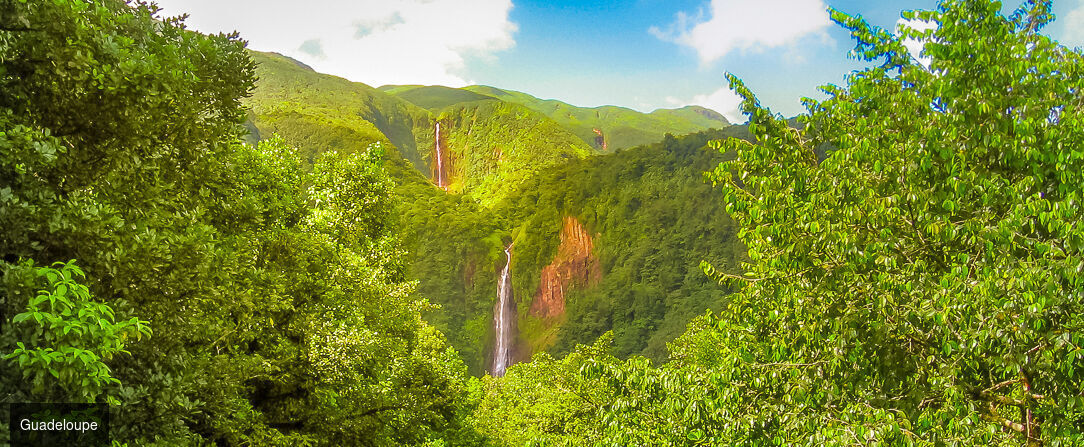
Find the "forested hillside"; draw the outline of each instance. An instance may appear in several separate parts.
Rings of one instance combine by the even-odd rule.
[[[931,30],[883,30],[834,9],[830,17],[855,37],[855,54],[869,66],[826,88],[826,100],[805,99],[807,113],[789,121],[763,107],[739,78],[727,77],[750,124],[732,127],[700,107],[644,114],[617,108],[583,109],[491,87],[370,86],[319,73],[289,57],[247,50],[241,35],[200,35],[148,4],[111,0],[0,1],[0,403],[100,403],[109,408],[113,446],[467,446],[1084,445],[1084,210],[1084,56],[1040,33],[1052,19],[1050,2],[1030,1],[1006,18],[1000,3],[986,0],[942,0],[934,11],[906,12],[903,18],[938,24]],[[911,54],[903,40],[924,41],[928,65]],[[16,438],[0,424],[0,445]]]
[[[505,101],[520,104],[547,116],[573,131],[577,135],[601,151],[614,150],[657,142],[667,133],[684,134],[715,128],[722,128],[730,123],[718,112],[697,106],[690,106],[679,109],[659,109],[647,114],[617,106],[578,107],[556,100],[543,100],[525,93],[486,86],[470,86],[463,89]]]
[[[452,193],[465,193],[487,207],[504,197],[521,189],[525,181],[564,163],[591,155],[591,149],[567,130],[548,118],[517,104],[487,101],[482,103],[449,107],[435,117],[443,130],[439,140],[443,158],[442,163],[447,175],[446,190]]]
[[[939,23],[937,30],[904,29],[902,38],[928,38],[929,68],[918,63],[896,35],[834,10],[831,18],[854,33],[857,54],[876,65],[849,77],[847,87],[825,87],[829,99],[807,102],[809,112],[795,129],[762,106],[738,78],[729,76],[732,88],[742,97],[754,143],[732,138],[712,145],[737,156],[719,165],[709,177],[723,188],[725,208],[737,224],[749,258],[740,272],[716,264],[705,267],[708,274],[738,289],[720,310],[698,318],[669,347],[669,362],[658,366],[644,358],[621,359],[613,355],[615,332],[560,359],[545,355],[511,369],[501,380],[488,380],[475,423],[502,445],[1080,445],[1084,440],[1084,335],[1084,301],[1080,193],[1084,185],[1084,151],[1080,150],[1084,113],[1078,100],[1084,67],[1079,51],[1066,48],[1036,32],[1052,19],[1048,2],[1028,2],[1011,17],[1000,16],[1000,2],[944,1],[937,10],[904,14],[906,18]]]
[[[513,291],[519,307],[514,359],[527,360],[538,351],[565,352],[576,343],[590,341],[609,329],[617,330],[621,355],[646,354],[659,361],[665,357],[665,342],[680,333],[693,316],[720,305],[727,290],[703,275],[698,264],[706,254],[718,255],[718,261],[735,267],[742,248],[717,202],[707,201],[712,189],[699,175],[720,160],[718,152],[704,150],[708,139],[743,133],[744,126],[720,133],[677,139],[671,136],[657,145],[595,156],[591,148],[558,122],[519,104],[483,97],[465,90],[436,87],[382,87],[380,91],[312,71],[279,55],[254,53],[259,81],[250,100],[259,136],[279,135],[311,158],[325,148],[363,148],[374,142],[395,143],[372,132],[380,128],[363,116],[396,116],[397,111],[412,111],[415,139],[424,163],[415,171],[390,148],[385,156],[395,182],[400,228],[409,261],[408,278],[418,282],[416,297],[441,305],[425,314],[449,339],[476,376],[489,371],[495,334],[492,322],[504,246],[518,242],[512,272]],[[589,256],[596,270],[591,281],[554,281],[557,265],[544,272],[558,253],[564,219],[573,217],[593,239]],[[570,288],[547,307],[568,305],[568,312],[541,311],[535,301],[556,299],[544,287]],[[321,119],[282,118],[307,114],[320,109]],[[426,112],[398,98],[409,98],[430,108]],[[368,103],[392,108],[392,114]]]
[[[718,309],[726,299],[727,289],[704,275],[699,265],[703,259],[736,271],[745,249],[736,237],[736,229],[719,202],[710,199],[717,194],[700,176],[726,157],[707,147],[708,141],[742,134],[744,127],[735,127],[722,131],[709,131],[678,138],[668,137],[661,143],[572,162],[536,179],[497,208],[499,214],[510,217],[517,250],[513,265],[514,283],[518,299],[527,316],[523,336],[532,353],[545,349],[557,354],[567,353],[577,344],[590,343],[607,331],[614,331],[614,353],[619,356],[644,355],[661,362],[666,358],[665,343],[680,334],[691,319],[709,309]],[[561,252],[575,242],[566,240],[573,226],[592,249],[583,251],[580,260],[562,259]],[[560,272],[563,260],[574,261]]]
[[[427,304],[412,297],[393,213],[391,186],[379,146],[342,146],[301,153],[277,137],[253,146],[242,142],[246,112],[239,101],[253,90],[257,67],[237,36],[204,36],[153,18],[153,7],[114,1],[34,1],[0,4],[0,260],[2,314],[0,384],[4,402],[111,402],[112,438],[128,445],[404,445],[439,437],[459,444],[468,380],[465,366],[440,333],[420,318]]]
[[[598,151],[610,151],[658,142],[668,133],[679,135],[726,127],[730,123],[718,112],[698,106],[689,106],[678,109],[659,109],[649,113],[642,113],[624,107],[606,106],[589,108],[575,106],[556,100],[543,100],[525,93],[485,86],[470,86],[460,89],[437,86],[404,85],[400,86],[384,86],[379,89],[422,107],[436,111],[452,105],[479,101],[494,100],[521,105],[548,117]]]
[[[420,171],[426,171],[433,139],[432,119],[427,111],[361,83],[351,82],[341,78],[317,73],[293,60],[274,53],[248,52],[255,62],[259,89],[244,103],[253,114],[253,123],[261,136],[280,135],[300,149],[303,159],[311,163],[320,152],[328,150],[347,151],[361,150],[376,142],[392,143],[396,155],[389,159],[405,158]]]
[[[411,276],[418,281],[418,292],[443,308],[430,314],[430,320],[446,334],[476,375],[486,371],[494,337],[492,323],[498,268],[504,264],[502,248],[514,242],[512,273],[520,324],[517,358],[525,361],[538,351],[566,352],[577,343],[593,340],[606,331],[616,330],[620,355],[644,354],[658,360],[665,359],[665,343],[680,333],[694,316],[721,305],[728,290],[704,275],[698,264],[705,259],[736,268],[743,251],[734,227],[716,202],[703,202],[714,194],[700,174],[724,158],[718,152],[707,150],[707,141],[729,134],[717,131],[666,140],[655,145],[573,161],[531,179],[490,209],[467,198],[427,194],[412,187],[402,208],[405,238],[414,258]],[[593,245],[557,275],[564,228],[571,218]],[[556,296],[548,290],[555,287],[562,289]]]

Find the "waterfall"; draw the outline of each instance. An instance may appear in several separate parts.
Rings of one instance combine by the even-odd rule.
[[[512,287],[510,275],[511,255],[512,243],[505,249],[506,263],[502,271],[499,282],[498,297],[494,317],[494,324],[496,335],[496,341],[494,349],[492,376],[497,377],[503,376],[511,361],[511,350],[515,335],[516,310],[512,292]]]
[[[444,171],[442,150],[440,142],[440,123],[437,121],[435,129],[435,140],[436,170],[435,181],[437,186],[447,190],[447,188]]]

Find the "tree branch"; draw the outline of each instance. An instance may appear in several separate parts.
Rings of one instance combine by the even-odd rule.
[[[1010,420],[994,413],[991,408],[990,412],[981,415],[982,418],[988,421],[1001,425],[1001,426],[1012,430],[1022,434],[1025,433],[1025,427],[1021,424]]]
[[[826,361],[819,361],[808,363],[784,363],[786,362],[773,363],[757,364],[751,363],[747,364],[752,367],[758,368],[779,367],[808,367],[815,366],[826,363]]]
[[[1016,379],[1012,379],[1001,382],[990,387],[980,392],[982,393],[988,393],[1012,384],[1017,383],[1022,379],[1017,378]]]

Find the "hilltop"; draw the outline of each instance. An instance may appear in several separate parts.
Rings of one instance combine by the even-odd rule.
[[[477,85],[456,89],[442,86],[386,85],[378,89],[399,97],[420,107],[435,111],[457,104],[495,100],[519,104],[552,119],[598,151],[612,151],[660,141],[668,133],[677,135],[727,127],[730,123],[718,112],[699,106],[688,106],[676,109],[660,109],[647,113],[616,106],[580,107],[556,100],[541,99],[526,93],[493,87]]]

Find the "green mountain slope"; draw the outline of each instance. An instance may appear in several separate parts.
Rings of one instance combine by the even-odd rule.
[[[543,100],[525,93],[485,86],[468,86],[465,90],[524,105],[549,117],[571,130],[579,137],[597,149],[614,150],[661,141],[666,132],[677,135],[691,133],[714,128],[722,128],[729,125],[725,118],[716,112],[701,107],[691,106],[676,110],[662,109],[647,114],[623,107],[607,106],[588,108],[578,107],[556,100]]]
[[[709,279],[698,267],[704,259],[721,268],[735,269],[745,250],[735,237],[736,231],[712,188],[700,176],[724,158],[706,147],[707,140],[743,135],[745,126],[732,127],[669,139],[657,144],[568,161],[531,176],[520,187],[490,209],[453,195],[434,196],[419,188],[406,197],[402,209],[405,247],[411,252],[411,278],[418,281],[418,293],[441,307],[425,317],[446,335],[475,375],[488,371],[494,334],[493,317],[499,273],[504,263],[504,248],[514,241],[512,279],[519,318],[518,360],[527,360],[536,352],[566,353],[577,343],[590,342],[606,331],[613,330],[616,355],[643,354],[660,361],[665,357],[665,343],[678,336],[693,317],[721,305],[729,290]],[[563,228],[570,219],[580,222],[593,245],[591,260],[560,272],[558,276],[581,275],[589,281],[563,284],[564,311],[539,316],[544,271],[560,254]]]
[[[466,90],[441,86],[402,85],[404,86],[381,86],[380,90],[399,97],[415,105],[432,111],[436,111],[452,105],[475,101],[491,101],[496,98]]]
[[[259,78],[257,90],[245,103],[251,110],[252,134],[266,138],[277,133],[297,147],[306,160],[311,160],[323,150],[354,151],[377,142],[386,143],[389,162],[394,165],[405,159],[420,173],[451,192],[468,195],[484,204],[494,203],[535,173],[562,161],[591,155],[590,147],[558,123],[521,105],[501,101],[469,91],[439,87],[405,88],[399,93],[418,101],[429,92],[430,106],[443,101],[458,104],[444,109],[439,116],[404,99],[366,85],[315,72],[291,59],[277,54],[253,52]],[[401,180],[415,181],[415,175],[394,167],[391,174]],[[437,122],[442,126],[440,158],[437,152]]]
[[[492,204],[520,187],[527,179],[562,162],[591,155],[592,151],[585,143],[553,120],[518,104],[495,101],[485,101],[445,109],[437,119],[444,130],[441,135],[441,143],[445,156],[444,164],[449,165],[449,191],[469,194],[484,204]]]
[[[408,102],[366,85],[315,72],[291,59],[274,53],[250,52],[257,65],[257,90],[244,102],[253,112],[253,122],[263,137],[278,133],[299,148],[306,159],[311,160],[317,153],[327,149],[352,150],[364,147],[373,142],[390,142],[401,156],[411,162],[421,173],[428,170],[421,151],[427,151],[432,144],[431,118],[429,112]]]
[[[532,97],[512,92],[497,98],[466,90],[410,86],[373,88],[315,72],[279,55],[255,53],[260,81],[252,97],[247,100],[256,137],[279,135],[309,159],[327,149],[355,152],[379,141],[386,149],[385,159],[394,182],[398,221],[409,278],[417,282],[415,296],[440,306],[426,311],[426,319],[442,331],[476,376],[488,370],[494,337],[493,313],[500,270],[505,262],[504,248],[513,241],[512,282],[519,315],[516,358],[524,361],[537,351],[564,352],[577,343],[590,341],[609,329],[615,332],[615,351],[621,355],[643,354],[661,360],[666,342],[678,335],[692,317],[720,304],[727,291],[704,276],[698,266],[704,258],[719,266],[733,266],[744,251],[734,238],[732,226],[700,175],[720,161],[722,155],[703,149],[708,139],[743,135],[744,125],[675,138],[640,130],[638,139],[658,138],[659,143],[598,155],[570,125],[570,117],[590,110],[568,107],[564,123],[521,103]],[[656,132],[675,132],[713,120],[712,111],[690,108],[643,114],[610,106],[594,110],[587,121],[649,122]],[[569,227],[582,233],[581,257],[566,263]],[[559,306],[544,291],[547,287],[560,289]]]
[[[578,343],[590,343],[607,331],[614,330],[614,353],[622,357],[638,353],[662,362],[666,355],[665,343],[682,333],[690,319],[722,304],[729,290],[709,279],[701,270],[699,262],[706,260],[723,269],[736,269],[745,250],[736,237],[736,229],[710,185],[704,182],[701,174],[717,165],[725,157],[706,147],[708,140],[741,136],[743,126],[703,132],[585,160],[574,161],[536,178],[498,208],[515,222],[517,256],[513,264],[514,286],[520,306],[521,340],[534,350],[544,349],[564,355]],[[568,217],[578,220],[592,239],[597,266],[596,279],[583,284],[564,285],[565,313],[557,318],[543,318],[526,310],[537,309],[542,270],[558,256],[562,221]]]

